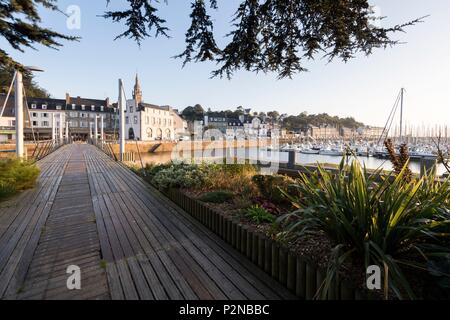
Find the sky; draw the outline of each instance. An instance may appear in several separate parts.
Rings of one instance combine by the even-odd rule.
[[[106,0],[59,0],[59,7],[64,11],[71,5],[77,5],[81,10],[81,29],[67,29],[66,18],[63,14],[41,10],[43,25],[62,33],[81,37],[80,42],[65,42],[59,51],[41,47],[21,53],[13,50],[0,38],[0,47],[23,64],[38,66],[46,71],[35,75],[37,82],[56,98],[64,98],[66,91],[75,96],[103,99],[107,97],[117,101],[119,77],[124,80],[127,97],[131,97],[135,74],[139,73],[145,102],[163,105],[170,105],[181,110],[190,105],[199,104],[212,110],[233,109],[240,105],[255,111],[276,111],[296,115],[304,111],[311,113],[327,113],[340,116],[351,116],[369,125],[383,126],[401,87],[405,87],[405,122],[410,125],[450,125],[450,18],[450,0],[370,0],[386,18],[381,25],[387,27],[427,15],[424,23],[407,28],[406,33],[397,34],[392,37],[405,43],[392,48],[378,49],[370,57],[360,56],[346,63],[337,60],[331,63],[319,58],[306,64],[310,72],[295,75],[292,79],[277,80],[277,74],[259,74],[243,71],[237,72],[232,79],[210,79],[210,73],[216,66],[211,63],[192,63],[182,69],[182,60],[171,58],[184,50],[184,34],[189,26],[190,0],[169,0],[167,6],[161,1],[159,14],[167,20],[171,38],[151,38],[144,40],[140,48],[130,39],[113,40],[125,27],[99,17],[106,9]],[[221,47],[227,42],[225,36],[230,30],[230,22],[240,0],[219,0],[219,12],[211,12],[215,25],[216,39]],[[120,9],[123,1],[112,1],[111,9]]]

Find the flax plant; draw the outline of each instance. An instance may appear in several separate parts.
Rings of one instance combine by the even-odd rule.
[[[449,181],[438,181],[432,173],[420,179],[404,179],[404,175],[408,174],[407,165],[397,174],[384,175],[381,170],[370,173],[355,159],[347,166],[343,158],[337,174],[329,172],[319,165],[317,171],[302,174],[295,186],[301,196],[293,197],[287,194],[297,210],[280,218],[288,233],[302,235],[323,232],[336,244],[328,268],[327,277],[318,294],[322,298],[326,298],[337,279],[344,263],[352,263],[357,261],[365,267],[363,274],[369,265],[378,265],[381,269],[388,270],[386,280],[390,290],[400,299],[415,299],[416,295],[405,273],[406,268],[423,272],[427,271],[427,262],[434,257],[442,256],[450,253],[445,243],[449,239],[450,215],[449,211],[450,193]]]

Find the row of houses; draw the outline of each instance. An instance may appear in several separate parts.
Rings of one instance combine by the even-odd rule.
[[[206,115],[201,123],[205,129],[217,129],[228,138],[231,138],[236,136],[241,135],[248,139],[255,139],[263,137],[268,137],[272,135],[276,126],[269,123],[265,122],[265,120],[255,116],[243,115],[239,116],[239,118],[213,117]]]
[[[281,137],[285,138],[306,137],[310,137],[316,139],[374,139],[379,138],[382,134],[384,129],[380,127],[363,127],[355,129],[356,128],[339,127],[326,125],[322,126],[313,126],[311,125],[296,131],[289,132],[285,130],[281,130]]]
[[[76,97],[66,94],[65,99],[41,98],[27,97],[24,117],[25,121],[24,130],[25,139],[30,140],[36,138],[41,140],[50,139],[54,128],[65,128],[68,124],[70,136],[76,140],[86,140],[92,133],[96,120],[100,129],[100,119],[102,119],[106,138],[117,138],[119,129],[119,119],[117,103],[110,103],[110,99],[95,99]],[[159,106],[151,104],[143,103],[139,81],[136,75],[136,82],[133,93],[133,99],[127,101],[127,108],[125,112],[126,139],[147,141],[158,140],[175,140],[186,134],[187,124],[178,114],[177,110],[169,106]],[[15,140],[15,118],[14,95],[10,96],[6,102],[6,95],[0,95],[0,111],[5,106],[2,117],[0,117],[0,142]]]

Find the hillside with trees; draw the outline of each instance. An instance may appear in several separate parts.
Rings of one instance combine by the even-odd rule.
[[[283,119],[283,128],[290,130],[296,130],[304,128],[308,126],[317,126],[317,127],[326,125],[336,127],[345,127],[353,129],[356,129],[365,125],[357,121],[352,117],[341,118],[337,116],[331,116],[326,113],[316,114],[308,114],[304,112],[296,116],[289,116]]]
[[[51,96],[46,90],[42,88],[34,81],[34,77],[32,73],[24,70],[23,77],[23,81],[25,90],[27,97],[42,98],[47,98]],[[13,78],[14,72],[13,67],[3,66],[0,65],[0,94],[7,94]],[[14,94],[14,85],[12,88],[11,94]]]

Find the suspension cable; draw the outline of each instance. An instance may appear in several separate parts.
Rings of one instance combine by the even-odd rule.
[[[17,75],[17,71],[15,71],[14,75],[7,94],[6,98],[1,111],[0,114],[0,119],[3,116],[4,110],[6,106],[8,100]]]

